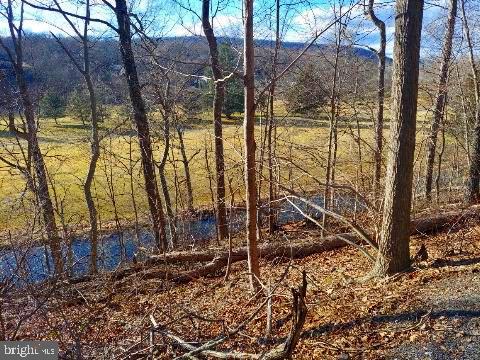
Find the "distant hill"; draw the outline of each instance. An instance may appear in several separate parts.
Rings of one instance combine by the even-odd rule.
[[[377,56],[375,52],[364,47],[343,45],[343,51],[349,52],[352,55],[368,60],[377,61]],[[170,37],[164,38],[160,41],[167,42],[190,43],[207,45],[206,39],[204,37],[194,36],[182,36],[178,37]],[[217,39],[219,43],[230,44],[239,48],[243,46],[243,38],[223,37],[218,37]],[[287,42],[281,42],[281,48],[289,50],[301,50],[308,44],[304,42]],[[257,39],[255,42],[256,46],[262,48],[274,48],[276,43],[272,40],[264,39]],[[316,44],[312,46],[310,51],[331,51],[333,47],[327,44]],[[388,57],[386,59],[387,64],[391,64],[394,60]]]
[[[44,34],[29,34],[25,39],[24,52],[25,69],[29,83],[41,94],[48,89],[53,89],[66,97],[83,83],[81,76],[56,42],[51,36]],[[183,37],[168,37],[157,39],[158,49],[162,59],[166,65],[170,61],[181,60],[184,72],[200,75],[204,74],[208,60],[208,45],[204,36],[185,36]],[[96,40],[95,46],[91,50],[92,68],[95,72],[96,82],[104,84],[103,88],[109,90],[113,102],[126,94],[122,72],[121,58],[117,39],[105,39]],[[269,52],[260,49],[271,51],[276,45],[273,40],[257,39],[256,41],[258,59],[256,75],[260,81],[265,74],[265,69],[269,68],[270,58]],[[341,51],[343,55],[356,57],[376,63],[378,58],[373,51],[365,48],[344,45]],[[282,42],[280,55],[287,62],[291,55],[300,51],[307,45],[302,42]],[[10,82],[14,82],[13,70],[6,53],[0,50],[0,70],[5,71]],[[145,70],[148,62],[148,56],[142,48],[137,46],[139,75],[146,74]],[[243,39],[236,37],[218,37],[219,43],[230,44],[240,50],[243,46]],[[310,54],[317,52],[330,52],[335,49],[329,44],[314,44],[309,51]],[[65,38],[61,41],[70,49],[71,53],[80,54],[77,42],[70,38]],[[5,43],[10,44],[9,40],[5,38]],[[387,65],[393,61],[388,58]]]

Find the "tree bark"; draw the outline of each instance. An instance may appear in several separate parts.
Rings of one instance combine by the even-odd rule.
[[[456,64],[455,69],[457,80],[457,84],[459,91],[461,100],[463,120],[463,126],[465,145],[468,166],[470,167],[471,163],[470,138],[470,131],[468,111],[467,102],[467,98],[464,92],[462,83],[458,64]]]
[[[89,95],[91,111],[91,156],[87,175],[85,179],[84,188],[84,193],[89,213],[90,225],[90,239],[92,247],[91,256],[91,271],[95,273],[97,270],[97,263],[96,265],[98,248],[98,230],[97,211],[91,188],[94,178],[97,164],[100,154],[100,144],[98,130],[98,115],[95,91],[94,90],[90,75],[85,78]]]
[[[392,85],[392,95],[393,99],[389,161],[387,169],[384,204],[383,219],[379,247],[379,254],[374,271],[380,276],[387,276],[407,269],[410,265],[409,240],[413,174],[418,88],[420,46],[423,10],[423,0],[397,0],[396,11],[394,54],[394,63]]]
[[[222,111],[225,95],[225,83],[222,79],[222,72],[218,52],[217,40],[210,22],[210,0],[202,0],[202,27],[208,42],[210,55],[210,60],[214,83],[213,118],[215,142],[216,188],[217,235],[219,242],[228,237],[228,227],[226,217],[225,186],[225,174],[223,136],[222,115]]]
[[[63,260],[61,248],[61,243],[55,218],[53,206],[48,187],[48,182],[44,160],[38,141],[37,134],[37,129],[33,107],[24,74],[22,63],[17,60],[15,68],[17,82],[24,109],[24,113],[26,121],[28,137],[32,154],[32,158],[36,176],[37,184],[36,188],[40,206],[42,211],[48,240],[52,253],[54,264],[55,273],[59,274],[63,272]]]
[[[255,133],[255,97],[254,77],[255,65],[254,52],[253,11],[253,6],[254,0],[244,0],[244,92],[245,96],[244,121],[244,137],[245,165],[246,208],[246,220],[249,274],[250,284],[253,291],[257,290],[259,286],[257,279],[260,279],[260,270],[256,230],[257,226],[257,196],[256,177],[255,154],[256,150]]]
[[[274,109],[274,104],[276,85],[278,55],[280,48],[280,0],[276,0],[275,12],[276,16],[275,39],[275,49],[272,62],[272,68],[271,85],[269,91],[269,103],[268,101],[269,109],[267,110],[269,113],[268,118],[267,131],[268,165],[269,192],[268,211],[268,223],[269,233],[273,234],[277,227],[274,201],[276,196],[276,191],[274,165],[274,161],[276,142],[275,134],[276,136],[276,125]]]
[[[167,249],[167,242],[165,230],[165,221],[162,204],[157,185],[151,141],[148,120],[144,101],[142,96],[140,83],[138,77],[134,54],[132,48],[132,44],[129,13],[127,7],[126,0],[115,0],[115,13],[117,20],[121,54],[128,85],[130,98],[133,109],[134,119],[136,125],[140,148],[145,186],[151,216],[153,225],[153,230],[157,247],[165,252]]]
[[[338,30],[336,27],[336,34],[335,55],[333,65],[333,75],[331,89],[330,103],[328,152],[325,179],[325,187],[323,196],[324,198],[324,209],[329,210],[334,200],[332,194],[330,184],[334,183],[334,170],[337,146],[337,87],[339,67],[339,57],[341,42],[342,25],[340,22]],[[328,225],[328,217],[324,212],[322,219],[322,236]]]
[[[165,171],[167,161],[171,146],[170,129],[171,120],[175,120],[175,112],[170,98],[171,94],[171,81],[166,72],[160,68],[161,75],[164,76],[165,88],[161,89],[157,82],[153,86],[163,111],[161,111],[164,121],[163,131],[164,145],[163,153],[160,161],[157,165],[159,173],[161,187],[165,203],[165,208],[167,213],[169,232],[170,230],[170,244],[172,248],[176,248],[178,239],[177,232],[177,227],[175,215],[173,210],[171,198]],[[150,55],[154,56],[154,51],[152,51]]]
[[[85,4],[85,16],[82,34],[75,25],[63,11],[58,3],[56,3],[59,10],[77,35],[82,44],[83,56],[83,66],[78,62],[75,57],[62,42],[57,36],[53,35],[71,61],[83,77],[86,85],[89,96],[91,119],[91,137],[90,141],[91,153],[88,169],[83,188],[89,214],[90,228],[91,256],[91,262],[90,266],[92,273],[97,273],[98,231],[97,211],[91,189],[95,174],[97,164],[100,154],[100,144],[98,130],[98,114],[97,101],[93,82],[91,77],[90,66],[90,53],[88,33],[90,14],[90,1],[87,0]]]
[[[476,106],[474,124],[474,134],[470,166],[466,192],[466,201],[469,203],[476,203],[480,198],[480,80],[478,77],[478,69],[475,60],[473,46],[470,29],[465,9],[465,0],[461,0],[461,6],[463,22],[463,27],[467,44],[472,75],[474,83]]]
[[[167,99],[163,100],[164,113],[163,111],[164,123],[163,135],[164,137],[164,149],[162,157],[158,166],[160,181],[165,202],[165,206],[169,223],[170,237],[172,248],[177,247],[177,235],[176,222],[167,181],[165,173],[165,169],[170,149],[170,117],[173,116],[173,112]],[[170,91],[170,80],[167,78],[167,88],[165,92],[167,95]],[[161,97],[161,93],[160,89],[156,88],[157,92]]]
[[[55,274],[60,275],[63,271],[63,260],[61,246],[61,241],[59,235],[55,217],[53,204],[50,196],[46,169],[43,156],[39,144],[37,134],[37,126],[33,104],[30,95],[23,67],[23,39],[22,24],[17,27],[14,23],[14,18],[11,0],[9,0],[6,6],[7,18],[13,45],[13,53],[8,49],[0,39],[0,45],[8,55],[13,66],[14,71],[26,122],[27,133],[26,138],[28,142],[30,150],[37,182],[36,187],[36,194],[42,214],[47,238],[52,254]],[[23,6],[21,9],[22,14],[21,19],[23,19]]]
[[[433,176],[433,171],[435,159],[437,140],[439,128],[443,118],[447,93],[447,85],[452,49],[452,43],[457,13],[457,0],[451,0],[450,2],[449,13],[447,21],[447,25],[442,52],[442,60],[441,64],[434,112],[434,116],[431,127],[430,133],[428,137],[427,162],[426,167],[425,190],[426,197],[429,202],[431,199],[431,195]]]
[[[167,278],[171,281],[177,283],[185,283],[207,275],[214,275],[228,265],[229,257],[231,263],[248,260],[250,251],[248,247],[244,247],[233,251],[230,255],[228,251],[217,252],[211,251],[170,253],[164,256],[152,256],[147,262],[149,265],[160,265],[149,269],[144,273],[142,273],[142,279],[157,278]],[[314,254],[332,250],[343,247],[348,245],[343,238],[353,242],[360,242],[355,234],[346,233],[332,236],[325,237],[321,241],[313,243],[307,243],[303,242],[284,244],[268,244],[260,247],[263,259],[292,258],[303,258]],[[197,263],[206,262],[208,263],[191,270],[183,272],[175,273],[160,267],[164,263],[174,264]],[[122,279],[136,273],[140,269],[133,267],[113,274],[115,278]]]
[[[374,24],[378,29],[380,33],[380,49],[376,52],[378,59],[378,74],[377,97],[377,111],[375,125],[375,131],[374,135],[375,139],[374,160],[374,199],[377,200],[379,196],[381,185],[382,154],[383,146],[383,135],[384,113],[385,84],[386,54],[386,36],[385,23],[377,17],[373,9],[375,0],[369,0],[368,9],[368,15]]]
[[[182,155],[182,161],[184,168],[185,176],[185,180],[187,188],[187,210],[191,213],[193,213],[194,209],[193,189],[192,184],[189,165],[190,160],[188,158],[186,152],[185,145],[183,137],[183,129],[179,126],[177,126],[177,133],[179,138],[181,157]]]

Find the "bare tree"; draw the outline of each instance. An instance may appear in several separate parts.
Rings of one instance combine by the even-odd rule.
[[[216,37],[210,21],[210,0],[202,0],[202,25],[203,31],[208,42],[210,57],[210,62],[213,76],[214,86],[213,115],[215,143],[216,186],[216,199],[217,227],[218,241],[225,239],[228,235],[228,227],[226,217],[225,194],[225,172],[222,121],[222,111],[225,95],[225,82],[222,75],[222,69],[219,59],[218,46]]]
[[[91,132],[90,143],[91,151],[90,160],[86,177],[83,185],[85,198],[89,214],[90,228],[90,239],[92,248],[91,253],[91,271],[96,274],[97,271],[98,235],[98,229],[97,210],[92,193],[92,185],[95,175],[96,168],[100,153],[100,143],[98,127],[99,119],[97,105],[97,99],[91,74],[90,55],[90,50],[91,44],[89,38],[90,10],[90,0],[86,0],[85,5],[85,19],[83,19],[83,31],[79,30],[75,24],[63,10],[58,1],[54,0],[55,4],[81,43],[82,49],[82,60],[80,63],[69,49],[62,43],[61,39],[52,33],[53,36],[65,52],[77,70],[81,73],[86,85],[89,97],[91,124]]]
[[[0,46],[5,52],[14,69],[17,86],[19,91],[26,123],[26,137],[30,147],[32,160],[36,178],[36,194],[42,212],[44,224],[52,254],[56,274],[61,274],[63,271],[63,260],[61,248],[61,243],[56,222],[53,204],[50,195],[49,191],[47,174],[44,160],[38,140],[37,133],[38,132],[33,103],[30,94],[24,70],[23,44],[24,40],[23,22],[24,18],[24,2],[20,3],[19,14],[19,24],[15,23],[14,9],[12,0],[7,0],[6,5],[1,5],[0,11],[4,11],[4,15],[7,20],[10,35],[13,46],[13,52],[0,37]]]
[[[371,20],[378,29],[380,34],[380,48],[376,52],[378,59],[378,76],[377,99],[377,111],[375,125],[375,131],[374,135],[375,139],[375,148],[374,159],[375,163],[374,168],[374,198],[377,199],[380,191],[381,172],[382,166],[383,134],[384,112],[385,84],[386,54],[386,36],[385,23],[377,17],[374,11],[374,4],[375,0],[368,0],[367,14]]]
[[[145,185],[153,226],[154,234],[157,246],[165,251],[167,250],[167,242],[165,230],[165,221],[162,204],[157,185],[153,155],[149,126],[145,104],[142,95],[141,86],[138,76],[134,53],[132,47],[132,37],[131,30],[130,15],[127,7],[126,0],[116,0],[113,9],[117,19],[118,27],[117,31],[120,39],[120,47],[125,73],[127,80],[131,102],[133,109],[133,113],[138,135],[141,154]]]
[[[142,94],[142,88],[139,80],[136,62],[132,45],[131,16],[140,21],[139,16],[132,15],[129,11],[126,0],[115,0],[114,4],[107,1],[103,2],[108,8],[114,12],[117,22],[117,27],[105,20],[91,17],[87,20],[103,25],[116,32],[119,37],[120,49],[123,65],[128,87],[130,99],[133,110],[133,116],[138,136],[142,162],[142,166],[145,184],[145,189],[147,196],[155,240],[158,248],[165,250],[167,249],[167,242],[165,230],[165,221],[162,204],[157,185],[153,153],[146,107]],[[22,0],[22,4],[27,4],[35,9],[60,12],[58,9],[40,4],[33,3],[27,0]],[[86,20],[85,16],[66,11],[62,11],[66,15],[78,19]],[[138,26],[142,27],[141,22]]]
[[[169,222],[169,226],[171,239],[172,247],[176,247],[177,243],[176,223],[171,200],[169,189],[165,172],[165,168],[167,163],[168,157],[170,150],[170,117],[174,114],[168,110],[164,110],[163,118],[164,118],[163,134],[164,140],[164,150],[160,161],[158,165],[161,186],[165,202],[165,205]]]
[[[256,150],[255,133],[255,83],[254,77],[255,69],[254,46],[253,15],[253,6],[254,0],[244,0],[244,94],[245,98],[244,105],[244,134],[245,168],[246,203],[247,219],[247,234],[248,260],[250,284],[253,290],[257,290],[259,286],[260,273],[259,258],[257,242],[257,194],[255,154]]]
[[[434,115],[429,136],[428,137],[427,162],[426,167],[425,190],[427,200],[431,200],[431,195],[433,176],[433,171],[435,159],[437,139],[440,125],[444,114],[447,92],[447,83],[450,65],[450,61],[452,52],[452,41],[454,32],[457,13],[457,0],[451,0],[450,3],[449,12],[443,46],[442,53],[442,61],[440,67],[440,71],[436,98],[435,102]]]
[[[402,271],[410,266],[410,258],[409,245],[413,174],[418,88],[420,45],[423,11],[423,0],[396,0],[396,14],[393,75],[392,82],[392,102],[393,100],[389,159],[387,169],[382,229],[379,244],[379,253],[374,272],[381,276],[385,276]]]
[[[462,12],[463,28],[468,49],[468,52],[474,86],[476,107],[475,108],[474,131],[473,146],[467,186],[466,199],[468,203],[473,203],[479,200],[480,196],[480,82],[477,64],[475,63],[474,48],[470,28],[465,9],[465,0],[461,0],[461,8]]]
[[[179,123],[176,127],[179,143],[180,153],[182,158],[181,161],[183,165],[185,174],[185,179],[187,190],[187,210],[191,213],[193,213],[194,209],[193,189],[190,171],[190,163],[193,158],[199,153],[199,151],[195,152],[190,158],[187,156],[185,144],[183,136],[184,130],[182,126]]]
[[[324,208],[327,209],[334,205],[334,195],[333,190],[331,187],[335,180],[335,168],[337,155],[338,141],[338,124],[339,96],[338,92],[339,82],[339,66],[340,54],[344,29],[346,25],[341,22],[337,22],[334,27],[335,33],[335,46],[333,64],[333,76],[331,82],[329,108],[329,128],[328,149],[326,169],[325,180],[325,187],[323,196],[324,202]],[[322,236],[327,224],[327,216],[324,212],[322,222]],[[339,18],[342,18],[342,11],[343,5],[341,2],[339,9]],[[337,12],[335,7],[334,9],[335,17],[337,17]]]
[[[268,210],[268,226],[270,234],[274,233],[277,226],[276,221],[274,200],[276,196],[275,181],[274,162],[276,142],[276,126],[274,108],[275,93],[276,87],[277,66],[280,47],[280,30],[280,16],[281,0],[276,0],[275,5],[275,48],[272,61],[272,66],[271,85],[269,91],[268,98],[267,123],[266,128],[268,159],[268,179],[269,183]]]

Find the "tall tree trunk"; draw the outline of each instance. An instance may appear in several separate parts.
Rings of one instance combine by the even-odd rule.
[[[54,213],[54,209],[49,190],[45,164],[38,141],[37,134],[37,129],[33,107],[24,74],[22,61],[18,59],[15,68],[17,83],[22,101],[27,128],[28,140],[31,150],[33,163],[37,182],[37,195],[42,213],[48,240],[52,253],[54,264],[55,273],[59,274],[63,272],[63,258],[61,248],[61,243]]]
[[[158,248],[167,251],[167,242],[165,230],[165,221],[162,204],[157,185],[149,127],[145,105],[141,92],[141,88],[138,77],[131,39],[130,20],[126,0],[116,0],[115,12],[118,25],[118,32],[120,40],[120,48],[132,106],[139,142],[145,186],[152,221],[155,240]]]
[[[409,237],[413,175],[418,88],[420,46],[423,10],[423,0],[397,0],[396,7],[394,58],[392,85],[392,95],[393,99],[391,129],[390,150],[386,179],[383,218],[379,248],[379,254],[374,271],[382,277],[402,271],[410,267]]]
[[[168,157],[168,154],[170,150],[170,117],[172,113],[168,110],[169,111],[165,111],[164,120],[164,151],[159,166],[158,164],[159,171],[160,181],[165,202],[165,206],[167,214],[169,221],[169,226],[171,238],[171,244],[174,249],[177,244],[177,237],[175,216],[173,211],[171,199],[167,181],[165,173],[165,168]]]
[[[158,84],[154,84],[154,88],[160,104],[163,110],[162,114],[164,121],[163,131],[164,145],[163,153],[160,161],[157,165],[159,173],[161,187],[165,203],[165,208],[167,213],[169,232],[170,230],[170,244],[172,248],[176,248],[178,239],[177,232],[177,225],[175,215],[173,208],[165,170],[166,165],[171,146],[170,129],[171,119],[175,119],[175,115],[174,106],[170,100],[171,86],[171,81],[166,72],[162,69],[160,69],[162,75],[164,76],[165,88],[162,90]],[[154,56],[154,51],[151,52],[152,56]]]
[[[428,137],[427,162],[426,167],[425,190],[427,200],[431,200],[431,195],[433,176],[433,171],[435,159],[438,131],[444,115],[445,104],[447,92],[447,85],[452,49],[452,43],[457,13],[457,0],[451,0],[450,3],[449,13],[447,21],[447,25],[442,52],[442,60],[441,64],[434,112],[434,116],[431,127],[430,133]]]
[[[334,158],[336,155],[337,133],[337,88],[338,74],[339,56],[341,43],[342,23],[336,25],[336,42],[334,63],[333,64],[334,68],[331,91],[330,104],[330,121],[328,147],[327,161],[325,179],[325,187],[323,196],[324,198],[324,207],[327,211],[330,207],[330,200],[334,201],[331,197],[331,190],[330,185],[332,181],[333,167],[335,162]],[[322,228],[321,233],[324,237],[324,232],[327,226],[327,221],[328,219],[325,212],[322,217]]]
[[[98,130],[98,115],[95,91],[89,73],[85,78],[89,94],[91,113],[91,152],[90,161],[87,174],[84,185],[84,193],[88,209],[90,224],[90,239],[92,248],[91,253],[91,271],[96,274],[97,271],[98,237],[98,230],[97,211],[94,199],[92,193],[92,185],[94,178],[97,164],[100,154],[100,144]]]
[[[381,184],[382,155],[383,145],[384,104],[385,88],[386,41],[386,36],[385,23],[377,17],[373,9],[375,0],[369,0],[368,9],[368,15],[374,24],[378,29],[380,33],[380,49],[376,52],[378,59],[378,74],[377,97],[377,111],[375,125],[375,131],[374,135],[375,139],[374,160],[374,199],[377,200],[379,196]]]
[[[76,30],[75,26],[69,19],[66,14],[63,14],[66,19],[80,38],[83,49],[83,67],[77,62],[75,57],[71,53],[55,35],[54,36],[57,41],[63,49],[72,62],[83,76],[88,91],[89,97],[91,120],[91,137],[90,142],[91,151],[90,160],[87,173],[84,184],[84,194],[89,214],[90,228],[91,256],[90,268],[92,273],[97,273],[98,233],[98,228],[97,211],[91,188],[95,175],[96,168],[100,153],[100,143],[98,131],[98,112],[96,96],[93,82],[91,77],[90,68],[90,52],[88,34],[90,14],[90,1],[86,0],[85,7],[86,12],[83,29],[83,34]]]
[[[275,192],[275,174],[273,169],[274,155],[274,148],[276,145],[276,139],[273,138],[275,133],[274,129],[276,128],[274,108],[274,104],[276,85],[278,55],[280,47],[280,0],[276,0],[276,12],[275,43],[275,49],[272,64],[272,76],[271,85],[269,91],[269,103],[268,101],[269,108],[267,111],[269,112],[267,128],[268,169],[269,189],[268,214],[268,223],[269,233],[273,234],[277,228],[274,203],[276,195]]]
[[[464,92],[458,65],[457,63],[455,67],[456,72],[458,89],[459,89],[462,107],[463,117],[463,126],[466,152],[468,164],[469,167],[471,165],[470,136],[470,131],[468,111],[466,96]]]
[[[130,195],[132,207],[134,213],[135,223],[134,225],[135,229],[135,235],[137,246],[140,246],[140,231],[138,211],[137,203],[135,193],[134,176],[134,171],[135,163],[133,159],[132,137],[130,134],[128,141],[129,150],[128,155],[129,155],[128,159],[129,161],[127,169],[127,172],[129,176],[129,181]]]
[[[187,210],[192,213],[194,210],[193,188],[192,185],[189,164],[190,161],[187,156],[183,136],[183,129],[179,126],[177,126],[177,131],[179,139],[180,145],[180,150],[182,158],[182,162],[184,166],[185,178],[187,189]]]
[[[478,201],[480,197],[480,119],[480,82],[478,70],[475,60],[469,24],[466,16],[465,5],[465,0],[461,0],[462,17],[463,21],[463,27],[467,44],[472,74],[474,85],[476,105],[475,113],[473,146],[469,171],[469,175],[467,184],[466,199],[467,203],[474,203]]]
[[[13,112],[12,111],[8,111],[8,127],[9,131],[13,133],[15,130],[15,116]]]
[[[249,277],[252,290],[257,290],[259,286],[257,279],[260,279],[260,269],[256,230],[257,224],[257,196],[256,177],[255,154],[256,150],[255,135],[255,100],[254,73],[255,65],[254,52],[253,11],[253,0],[244,0],[244,94],[245,98],[244,113],[244,139],[245,163],[246,210],[247,215],[246,223],[247,237],[248,257]]]
[[[26,121],[26,139],[28,143],[37,183],[36,190],[36,195],[42,213],[47,239],[53,256],[55,274],[60,275],[63,271],[63,260],[61,247],[61,243],[55,217],[53,204],[50,196],[46,169],[43,156],[39,144],[37,134],[38,130],[32,101],[30,95],[23,67],[23,22],[18,27],[14,23],[14,16],[13,12],[12,1],[8,0],[6,6],[7,19],[13,46],[13,52],[0,40],[0,46],[7,54],[13,67]],[[23,20],[23,3],[20,9],[21,13],[20,19]]]
[[[217,230],[218,242],[228,237],[228,229],[226,217],[225,194],[225,176],[223,135],[222,122],[222,111],[225,95],[225,83],[222,79],[222,73],[220,64],[216,37],[210,22],[210,0],[202,0],[202,24],[203,30],[208,42],[209,47],[211,67],[213,75],[214,83],[213,118],[214,127],[215,145],[216,184],[216,201],[217,223]]]

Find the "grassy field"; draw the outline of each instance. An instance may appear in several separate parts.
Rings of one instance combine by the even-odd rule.
[[[133,178],[134,196],[141,216],[146,218],[147,206],[139,162],[139,153],[135,135],[128,122],[113,112],[112,116],[102,124],[102,154],[97,167],[94,190],[102,224],[110,222],[117,216],[121,222],[128,222],[134,219],[130,182]],[[72,225],[85,226],[87,215],[82,186],[89,160],[89,126],[65,116],[56,122],[51,119],[41,119],[40,140],[52,185],[51,191],[60,212],[63,212],[64,221]],[[313,178],[323,180],[328,141],[328,117],[322,114],[312,118],[288,116],[283,105],[277,105],[277,113],[281,124],[277,129],[278,143],[277,157],[282,178],[296,186],[311,187],[314,183]],[[337,178],[341,182],[355,183],[361,169],[365,178],[371,176],[371,165],[373,136],[369,111],[364,106],[360,112],[362,161],[358,161],[358,152],[356,123],[352,119],[354,112],[351,108],[342,109],[342,117],[340,121],[337,171]],[[206,159],[205,148],[210,168],[214,170],[212,127],[207,113],[199,119],[186,125],[184,137],[188,157],[192,157],[190,168],[194,190],[195,206],[211,206],[210,182]],[[24,228],[33,221],[31,194],[25,191],[25,182],[19,173],[6,167],[0,167],[0,230]],[[243,199],[243,159],[241,113],[232,120],[225,120],[224,134],[225,144],[226,177],[238,203]],[[174,136],[167,171],[172,200],[179,211],[184,208],[186,201],[186,192],[184,171],[178,146],[178,137],[172,129]],[[1,154],[13,153],[18,156],[19,148],[14,137],[5,131],[0,133]],[[155,155],[158,160],[163,149],[161,137],[155,137]],[[161,133],[161,125],[155,114],[151,114],[154,132]],[[262,131],[259,123],[256,130],[258,150],[262,146]],[[420,124],[428,117],[428,113],[420,109],[419,114]],[[311,177],[298,170],[298,166],[308,171]],[[294,159],[295,165],[291,165],[287,159]],[[420,131],[419,144],[424,140]],[[113,200],[117,206],[114,212]]]

